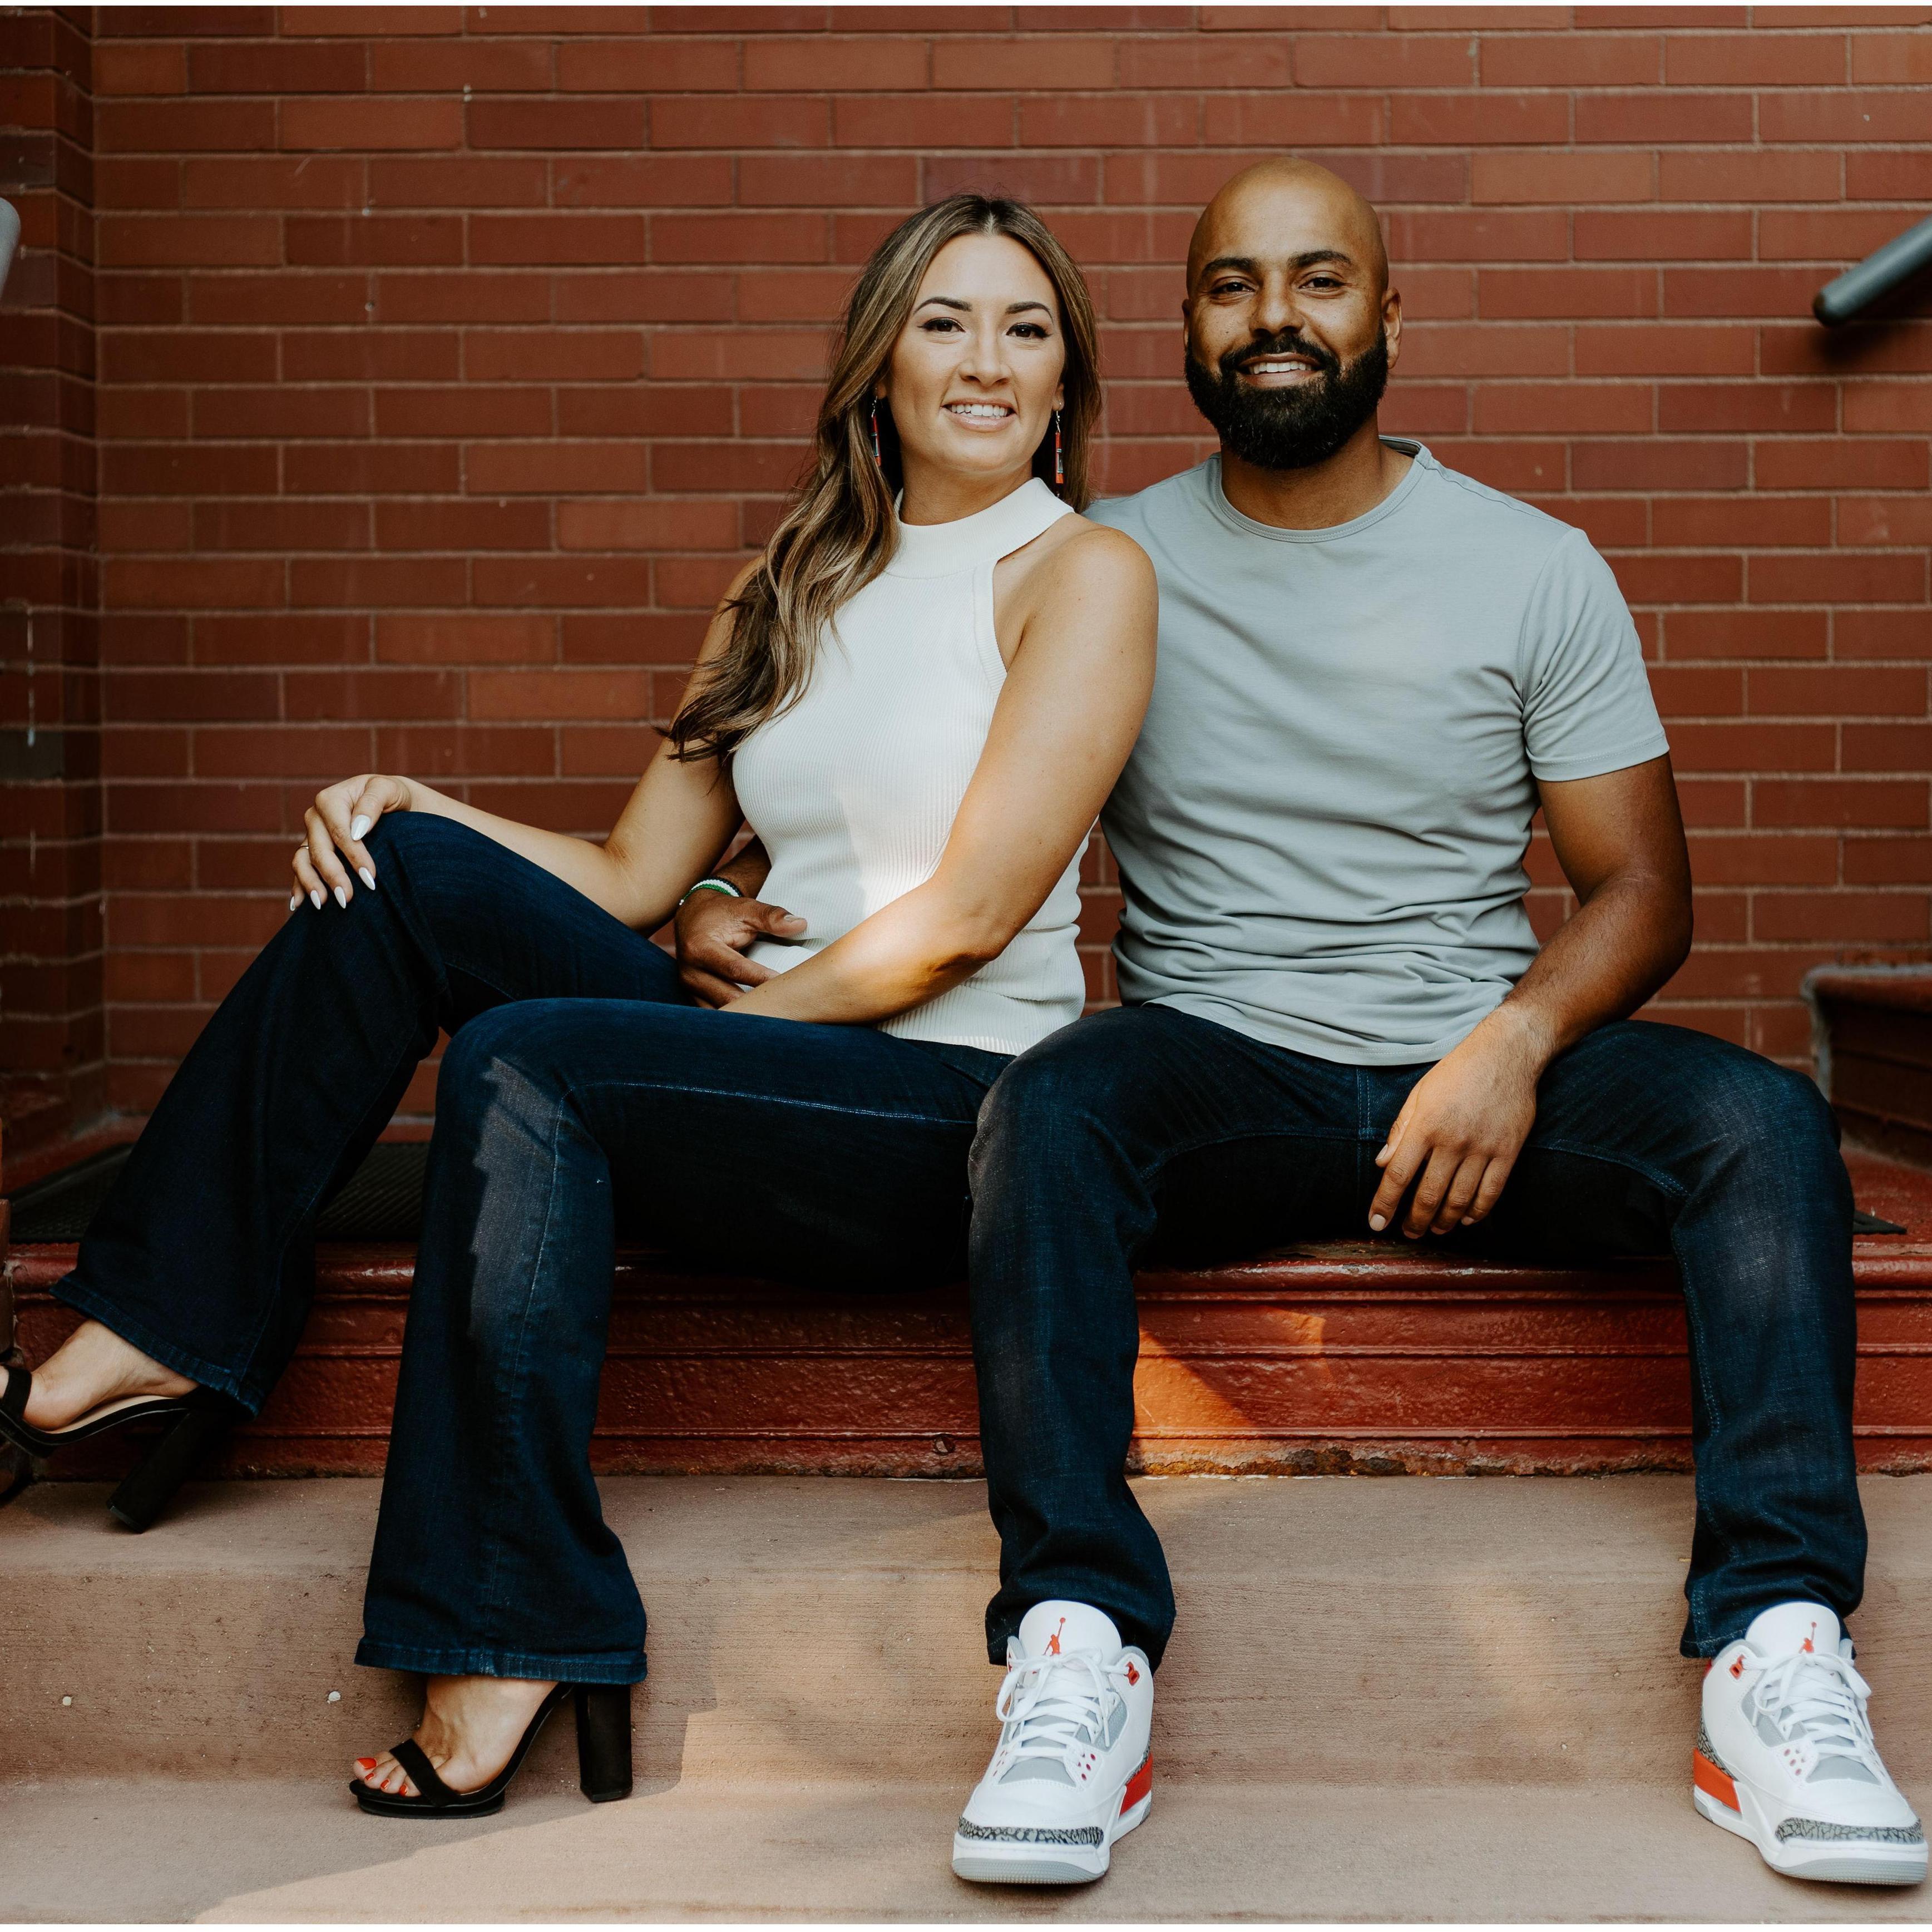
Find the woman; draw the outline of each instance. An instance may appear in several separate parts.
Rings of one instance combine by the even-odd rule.
[[[414,1738],[358,1766],[352,1787],[365,1809],[470,1815],[495,1809],[543,1718],[574,1692],[586,1792],[628,1791],[628,1687],[644,1675],[644,1613],[621,1548],[603,1523],[587,1459],[608,1319],[615,1198],[671,1242],[702,1248],[728,1224],[738,1258],[780,1272],[896,1284],[962,1270],[968,1150],[980,1101],[1010,1058],[1080,1013],[1084,982],[1076,950],[1079,850],[1137,734],[1152,680],[1156,592],[1138,546],[1081,518],[1098,398],[1093,314],[1077,268],[1035,216],[1012,202],[959,195],[910,218],[880,248],[855,290],[818,425],[816,468],[769,544],[719,608],[671,733],[602,846],[508,822],[401,778],[364,775],[320,794],[296,856],[292,917],[215,1014],[170,1086],[59,1293],[89,1319],[34,1377],[16,1371],[0,1396],[0,1424],[38,1454],[136,1414],[180,1418],[119,1499],[124,1518],[145,1528],[204,1435],[266,1399],[301,1334],[315,1216],[364,1157],[442,1027],[447,1028],[419,1252],[358,1661],[428,1676],[427,1712]],[[802,912],[770,978],[721,1010],[692,1004],[650,934],[697,890],[746,821],[772,855],[765,897]]]

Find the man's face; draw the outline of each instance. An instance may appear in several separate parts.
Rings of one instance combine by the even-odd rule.
[[[1192,398],[1234,454],[1262,469],[1305,469],[1333,457],[1374,415],[1400,345],[1400,300],[1386,290],[1378,242],[1360,205],[1314,184],[1261,183],[1226,197],[1209,212],[1191,260],[1186,318],[1186,374]]]

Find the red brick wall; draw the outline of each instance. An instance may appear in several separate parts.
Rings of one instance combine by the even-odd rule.
[[[1826,958],[1924,956],[1928,940],[1932,336],[1922,291],[1886,319],[1828,336],[1807,313],[1822,280],[1922,215],[1932,192],[1932,9],[536,9],[102,10],[94,46],[105,806],[112,1098],[138,1109],[283,910],[286,852],[316,784],[366,765],[420,773],[494,808],[586,832],[608,824],[674,700],[710,598],[769,526],[812,412],[827,324],[868,248],[911,206],[964,184],[1005,188],[1036,200],[1092,275],[1106,328],[1108,488],[1133,488],[1192,460],[1205,447],[1178,375],[1178,262],[1199,203],[1248,158],[1288,148],[1335,166],[1381,205],[1412,325],[1388,416],[1454,464],[1582,524],[1610,556],[1640,616],[1694,830],[1700,944],[1667,997],[1672,1015],[1796,1060],[1808,1052],[1798,980]],[[1095,863],[1095,992],[1113,906]]]
[[[12,1149],[53,1138],[102,1109],[106,1083],[98,736],[95,733],[98,581],[94,558],[95,406],[90,41],[86,10],[0,14],[0,191],[21,214],[23,238],[0,314],[0,1110]]]

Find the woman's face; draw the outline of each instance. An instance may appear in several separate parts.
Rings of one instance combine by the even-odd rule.
[[[1005,236],[974,235],[956,238],[936,254],[922,282],[914,308],[896,343],[877,393],[888,399],[908,481],[921,464],[981,479],[1026,470],[1064,399],[1064,341],[1054,286],[1030,251]]]

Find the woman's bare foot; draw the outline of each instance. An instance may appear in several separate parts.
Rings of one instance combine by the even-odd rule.
[[[98,1322],[87,1320],[34,1372],[23,1419],[32,1427],[50,1430],[62,1428],[105,1404],[121,1400],[183,1395],[196,1388],[196,1383],[156,1362]]]
[[[553,1684],[548,1682],[478,1676],[442,1676],[428,1679],[425,1714],[412,1736],[440,1776],[452,1790],[464,1793],[479,1789],[502,1771]],[[355,1772],[371,1789],[399,1795],[419,1796],[413,1783],[391,1754],[385,1750],[379,1757],[356,1760]]]

